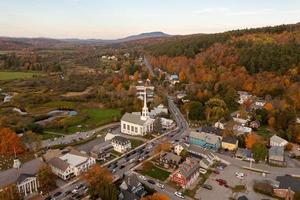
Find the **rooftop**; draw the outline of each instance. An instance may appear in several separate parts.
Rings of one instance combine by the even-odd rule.
[[[78,166],[83,163],[87,161],[89,159],[86,157],[77,155],[69,153],[68,153],[64,155],[59,158],[64,161],[73,166]]]
[[[141,126],[143,126],[144,125],[146,121],[141,119],[141,116],[140,115],[136,115],[131,113],[125,113],[121,119],[121,121],[125,121],[130,123],[137,124]]]
[[[199,132],[191,131],[190,134],[190,138],[195,138],[205,141],[205,142],[210,144],[214,144],[218,143],[221,139],[220,140],[220,136],[204,132]]]
[[[122,144],[126,144],[130,143],[130,140],[127,139],[121,136],[116,136],[110,141],[116,143],[120,144],[124,145]]]

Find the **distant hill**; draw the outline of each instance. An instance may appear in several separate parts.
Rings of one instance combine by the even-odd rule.
[[[18,49],[34,47],[39,48],[46,48],[75,45],[105,45],[122,43],[135,41],[147,39],[168,37],[171,36],[167,34],[162,32],[150,32],[148,33],[144,33],[136,35],[134,35],[123,38],[113,40],[93,39],[75,39],[77,38],[63,39],[41,38],[22,38],[4,37],[0,37],[0,50],[5,50]]]

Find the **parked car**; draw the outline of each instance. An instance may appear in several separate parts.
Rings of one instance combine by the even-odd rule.
[[[53,197],[49,196],[44,199],[45,200],[52,200],[52,198]]]
[[[55,199],[63,193],[60,191],[56,192],[53,196],[53,199]]]
[[[221,173],[217,170],[213,170],[213,173],[218,174],[219,174]]]
[[[154,185],[155,183],[155,181],[154,181],[150,179],[149,178],[148,183],[149,183]]]
[[[72,192],[69,190],[64,193],[64,197],[65,197],[71,194]]]
[[[212,190],[214,188],[212,186],[207,184],[203,184],[202,187],[209,190]]]
[[[145,181],[147,180],[145,176],[140,175],[139,178]]]
[[[185,198],[181,192],[175,192],[174,195],[180,198],[184,199]]]
[[[164,189],[164,185],[159,183],[156,183],[156,186],[162,189]]]
[[[207,172],[208,171],[202,168],[200,168],[199,171],[201,174],[206,174]]]
[[[227,181],[223,179],[216,179],[216,180],[219,184],[220,185],[226,185],[227,183]]]

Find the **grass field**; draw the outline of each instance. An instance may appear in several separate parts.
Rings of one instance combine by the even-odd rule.
[[[152,170],[146,171],[142,171],[140,172],[144,175],[146,175],[159,180],[164,181],[169,177],[170,173],[171,172],[166,171],[155,166],[154,166],[150,169]]]
[[[65,130],[61,129],[55,129],[49,128],[48,131],[50,131],[60,133],[65,133],[70,134],[74,133],[78,131],[84,131],[91,130],[91,129],[99,127],[99,126],[107,124],[119,119],[121,115],[121,111],[118,109],[99,109],[96,108],[92,109],[86,109],[80,110],[78,111],[78,115],[73,117],[69,117],[62,120],[61,123],[68,126]],[[80,129],[77,125],[81,125]]]
[[[132,139],[130,139],[131,144],[132,148],[133,149],[143,144],[144,142],[140,140]]]
[[[35,75],[39,75],[39,73],[35,72],[12,72],[0,71],[0,80],[6,80],[23,79],[27,79],[31,78]]]

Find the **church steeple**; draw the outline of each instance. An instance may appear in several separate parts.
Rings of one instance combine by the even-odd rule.
[[[144,106],[143,106],[141,119],[146,120],[148,117],[149,119],[149,111],[147,105],[147,95],[146,88],[145,86],[144,93]]]

